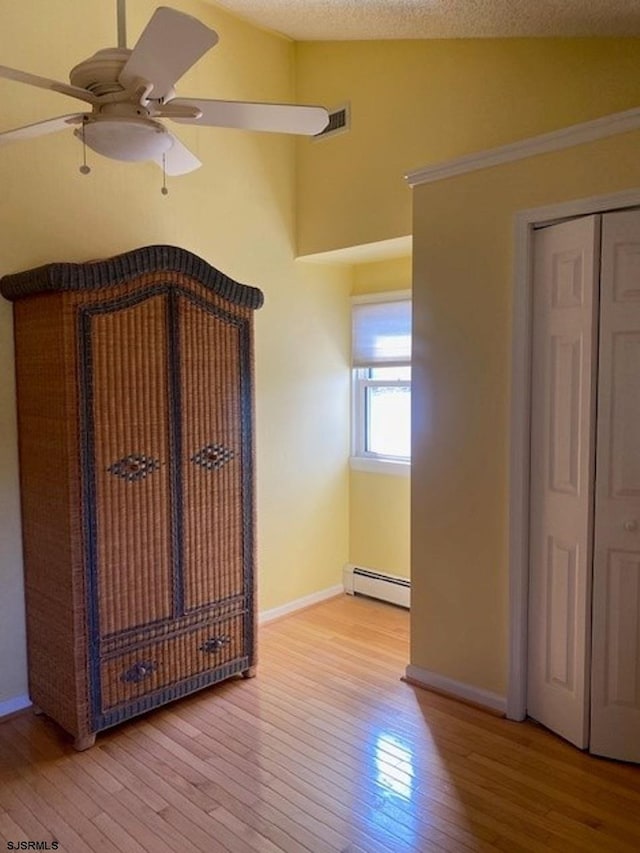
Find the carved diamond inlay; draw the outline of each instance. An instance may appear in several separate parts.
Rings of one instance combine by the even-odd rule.
[[[229,449],[223,445],[214,443],[204,447],[191,457],[191,461],[209,470],[219,469],[234,458],[234,451]]]
[[[159,468],[159,461],[150,457],[140,454],[134,453],[120,459],[109,466],[107,470],[111,473],[124,479],[130,482],[138,481],[145,478]]]

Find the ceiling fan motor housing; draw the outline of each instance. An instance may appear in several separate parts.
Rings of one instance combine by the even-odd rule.
[[[119,81],[119,75],[133,51],[123,48],[108,48],[97,51],[94,55],[75,66],[70,73],[70,81],[72,85],[85,89],[98,96],[123,91],[123,87]]]
[[[123,101],[112,102],[109,98],[94,107],[94,111],[84,119],[82,128],[75,131],[75,135],[84,141],[89,148],[104,156],[124,161],[144,161],[159,157],[172,146],[172,138],[163,125],[149,118],[149,111],[140,104]],[[100,50],[93,56],[74,67],[69,74],[72,85],[88,90],[99,98],[123,92],[124,88],[119,81],[120,74],[131,54],[130,50],[123,48],[109,48]]]

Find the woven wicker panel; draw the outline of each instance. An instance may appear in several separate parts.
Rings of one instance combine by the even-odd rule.
[[[104,635],[172,616],[172,575],[169,440],[166,296],[156,296],[123,308],[117,300],[113,309],[91,316],[92,397],[93,413],[98,584],[100,633]]]
[[[87,729],[89,712],[86,697],[86,671],[84,559],[79,521],[80,493],[77,433],[77,390],[74,371],[76,353],[73,319],[61,294],[52,294],[33,298],[15,305],[15,326],[21,493],[29,670],[29,690],[31,699],[73,734]]]
[[[181,636],[135,649],[103,662],[101,668],[102,698],[103,712],[152,692],[162,690],[206,671],[214,669],[242,656],[244,633],[243,627],[244,615],[239,615],[229,619],[203,626]]]
[[[241,338],[246,321],[216,313],[186,298],[179,299],[180,338],[182,453],[181,470],[183,484],[185,607],[190,609],[205,605],[209,601],[218,601],[243,592],[243,459],[241,393]]]

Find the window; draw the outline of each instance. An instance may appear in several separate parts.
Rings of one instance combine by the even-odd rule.
[[[411,302],[408,294],[402,292],[367,298],[354,297],[352,317],[353,411],[353,447],[352,466],[369,470],[394,470],[400,473],[408,472],[410,459],[411,387]]]

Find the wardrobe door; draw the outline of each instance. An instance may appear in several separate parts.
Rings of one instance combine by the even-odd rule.
[[[167,417],[168,400],[167,296],[152,290],[80,308],[81,328],[80,341],[84,406],[82,429],[84,441],[86,532],[93,642],[172,617],[174,609],[172,571],[170,484],[170,446],[172,439]]]
[[[252,560],[251,432],[252,428],[250,333],[249,318],[241,311],[234,313],[188,292],[181,292],[178,298],[180,395],[181,518],[183,550],[184,610],[189,612],[215,605],[244,606],[250,605]]]

